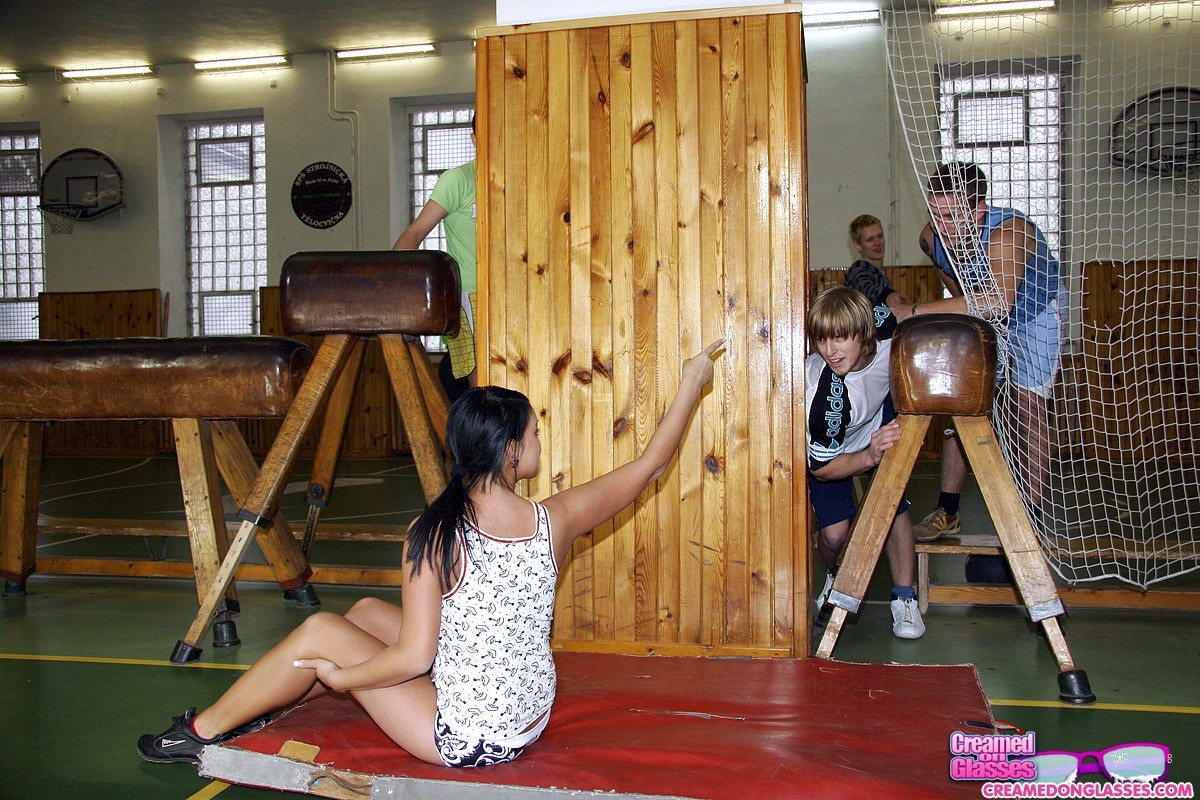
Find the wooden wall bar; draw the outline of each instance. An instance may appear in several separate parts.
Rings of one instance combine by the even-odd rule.
[[[1084,281],[1082,353],[1064,359],[1063,383],[1071,421],[1062,446],[1069,450],[1082,449],[1087,456],[1123,463],[1163,458],[1193,460],[1200,456],[1196,433],[1200,426],[1200,324],[1195,313],[1200,293],[1200,263],[1193,261],[1092,262],[1084,265]],[[1148,344],[1164,342],[1170,357],[1146,357]]]
[[[786,655],[807,653],[809,538],[803,470],[803,312],[806,292],[803,45],[797,9],[777,6],[733,16],[680,15],[614,19],[568,29],[536,26],[482,30],[477,51],[480,253],[479,349],[481,375],[529,395],[540,418],[544,450],[541,474],[527,488],[533,498],[584,481],[636,456],[677,388],[682,361],[716,338],[729,337],[711,390],[700,403],[679,456],[663,478],[617,519],[580,540],[560,587],[554,634],[558,646],[615,651]]]

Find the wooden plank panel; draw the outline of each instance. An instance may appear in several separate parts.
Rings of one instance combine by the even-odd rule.
[[[610,471],[614,468],[613,436],[614,412],[613,358],[612,343],[615,320],[612,314],[612,224],[611,131],[608,117],[609,73],[609,28],[598,28],[587,31],[587,76],[589,164],[590,297],[592,379],[591,386],[592,428],[590,432],[594,475]],[[576,586],[577,631],[579,638],[610,637],[614,610],[612,588],[615,568],[614,524],[610,521],[598,527],[587,544],[590,570],[589,581],[579,581]],[[579,617],[589,619],[585,625]]]
[[[652,42],[650,25],[634,25],[631,29],[631,128],[633,268],[635,351],[634,376],[635,408],[634,425],[638,452],[644,448],[654,430],[658,406],[655,368],[657,303],[656,240],[654,140],[657,134],[654,123]],[[657,509],[649,489],[638,499],[634,514],[634,535],[635,639],[654,641],[657,636],[657,601],[660,570]]]
[[[668,474],[606,529],[583,538],[561,583],[554,634],[558,646],[619,649],[693,648],[706,653],[791,653],[799,640],[795,564],[809,544],[790,471],[797,450],[792,397],[802,376],[803,336],[795,329],[804,309],[804,281],[795,271],[803,254],[803,119],[799,15],[790,13],[775,27],[757,21],[748,46],[743,16],[669,19],[556,30],[547,37],[547,146],[536,146],[537,45],[524,29],[503,32],[505,50],[526,36],[522,120],[512,120],[511,103],[490,105],[506,112],[504,135],[488,137],[500,147],[512,134],[524,136],[525,192],[541,182],[533,162],[548,157],[545,196],[562,190],[562,206],[523,196],[519,210],[527,236],[524,284],[513,277],[512,232],[489,232],[504,239],[506,260],[480,269],[490,273],[489,301],[508,310],[503,326],[489,322],[493,355],[525,347],[533,371],[546,356],[548,478],[555,488],[578,483],[633,457],[648,440],[677,385],[682,359],[723,334],[730,343]],[[504,181],[487,184],[489,211],[511,212],[514,191],[506,168]],[[536,303],[537,236],[546,236],[548,312]],[[511,53],[500,63],[489,54],[483,69],[511,69]],[[491,91],[501,83],[491,74],[480,81]],[[565,219],[568,239],[555,240]]]
[[[588,83],[588,37],[586,31],[573,31],[569,34],[568,73],[569,82],[568,112],[571,134],[570,148],[571,178],[570,182],[569,275],[570,312],[568,323],[571,356],[569,381],[571,441],[571,483],[581,482],[593,474],[591,433],[593,427],[590,389],[593,377],[591,363],[590,248],[591,194],[587,180],[581,178],[590,174],[590,139]],[[568,571],[569,583],[564,583],[562,588],[569,591],[572,626],[562,625],[561,629],[578,638],[580,626],[590,626],[591,621],[583,618],[575,621],[576,585],[592,584],[590,549],[591,533],[577,539]]]
[[[793,636],[793,586],[798,582],[807,586],[807,582],[793,572],[792,534],[795,513],[803,518],[803,507],[793,504],[792,420],[794,408],[803,408],[803,398],[795,399],[791,374],[794,319],[792,313],[791,255],[789,248],[795,222],[789,202],[790,133],[787,82],[767,80],[767,136],[769,152],[767,171],[769,261],[765,266],[770,292],[768,315],[770,404],[769,411],[770,442],[767,486],[770,526],[768,581],[771,591],[771,628],[768,640],[780,646],[789,646]],[[776,16],[767,20],[767,75],[787,75],[789,55],[788,17]]]
[[[665,413],[667,404],[677,391],[682,361],[678,285],[681,266],[678,257],[678,153],[676,103],[675,22],[664,22],[651,25],[652,85],[652,104],[655,129],[653,138],[655,169],[655,264],[656,288],[657,395],[654,423]],[[659,565],[655,610],[657,621],[656,642],[677,642],[680,598],[680,477],[677,458],[658,481],[652,498],[657,516],[657,558]]]
[[[771,398],[771,296],[770,225],[769,100],[768,55],[766,18],[746,16],[743,23],[745,46],[744,88],[746,103],[746,269],[747,356],[748,386],[753,388],[755,397]],[[747,524],[748,621],[751,641],[769,641],[773,635],[771,540],[761,524]],[[748,445],[748,497],[747,520],[771,520],[772,406],[770,402],[748,403],[748,426],[758,434],[751,436]]]
[[[571,152],[570,74],[562,67],[569,62],[570,34],[564,30],[549,34],[547,65],[551,75],[548,90],[548,137],[547,156],[550,160],[549,183],[554,203],[550,218],[545,223],[549,238],[549,329],[545,331],[551,362],[544,366],[550,371],[548,386],[546,432],[549,455],[549,476],[554,492],[566,488],[572,483],[571,457],[573,436],[571,410],[571,273],[571,179],[573,167],[569,158],[563,156]],[[557,609],[565,616],[554,621],[556,639],[574,635],[568,623],[574,616],[562,609],[571,602],[573,587],[568,565],[568,574],[561,579]]]
[[[489,125],[486,129],[488,218],[486,237],[477,235],[477,255],[486,254],[490,279],[486,321],[488,350],[486,368],[480,376],[486,375],[486,383],[503,385],[508,331],[503,299],[507,292],[507,266],[505,255],[508,221],[505,189],[507,145],[511,138],[519,135],[519,131],[509,132],[507,126],[505,88],[507,77],[505,50],[511,37],[499,37],[491,41],[485,52],[486,59]]]
[[[804,368],[807,345],[804,329],[804,317],[809,269],[807,246],[807,209],[804,41],[799,19],[789,17],[786,23],[786,90],[787,118],[790,124],[786,155],[787,163],[786,177],[780,177],[794,226],[788,237],[791,295],[791,348],[790,357],[794,415],[789,425],[792,431],[791,456],[786,463],[790,465],[792,480],[792,522],[790,528],[793,556],[790,574],[792,582],[792,651],[795,656],[808,655],[811,649],[809,604],[812,549],[811,539],[812,521],[803,466],[806,462],[806,417],[803,400],[806,395]]]
[[[724,231],[722,223],[724,200],[722,145],[721,79],[721,47],[719,22],[714,19],[697,22],[698,144],[699,219],[700,223],[702,341],[707,342],[730,333],[727,325],[724,283]],[[724,515],[726,499],[726,453],[728,422],[726,399],[737,372],[731,367],[728,341],[709,396],[715,396],[721,401],[703,408],[704,420],[702,446],[705,464],[702,503],[703,537],[701,636],[703,642],[722,643],[725,637],[726,529]]]
[[[631,43],[629,26],[615,26],[609,30],[609,107],[610,219],[613,227],[609,239],[612,291],[613,423],[612,428],[614,464],[625,464],[636,456],[636,435],[634,422],[636,418],[634,369],[636,362],[636,338],[633,323],[634,316],[633,255],[634,242],[632,200],[632,100]],[[635,593],[633,577],[634,551],[634,510],[631,506],[618,514],[613,521],[613,567],[611,592],[613,600],[612,637],[622,641],[634,641]]]
[[[527,325],[528,394],[540,424],[544,426],[548,415],[546,405],[550,396],[549,312],[551,299],[549,288],[549,239],[536,228],[552,216],[553,199],[548,191],[550,157],[547,148],[549,102],[547,34],[527,36],[527,73],[525,159],[528,176],[526,250],[528,307],[526,311]],[[531,497],[543,497],[550,493],[550,477],[546,470],[527,482],[526,491]]]
[[[505,288],[503,312],[506,335],[503,340],[503,357],[506,368],[500,383],[509,388],[527,393],[527,342],[531,333],[527,301],[527,230],[528,202],[527,167],[525,144],[528,134],[528,119],[526,115],[528,36],[507,38],[505,47],[504,114],[506,136],[504,172],[506,203],[506,218],[504,242]]]
[[[702,340],[701,295],[702,272],[707,268],[701,257],[699,210],[699,100],[696,25],[679,23],[675,27],[676,95],[677,206],[678,300],[680,328],[680,356],[689,357],[709,343]],[[677,466],[679,478],[679,590],[680,600],[678,618],[679,642],[700,642],[704,585],[702,580],[703,548],[703,409],[696,413],[681,445]]]
[[[726,313],[730,338],[727,348],[727,367],[740,378],[728,384],[726,400],[728,414],[725,515],[726,552],[726,642],[741,644],[749,641],[748,505],[749,501],[749,430],[747,384],[748,342],[751,335],[747,305],[747,244],[745,227],[747,200],[745,101],[744,83],[745,57],[742,17],[721,19],[722,153],[724,196],[724,256]]]

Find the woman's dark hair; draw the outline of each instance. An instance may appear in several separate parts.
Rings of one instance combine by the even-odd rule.
[[[529,399],[520,392],[496,386],[472,388],[452,404],[449,413],[446,432],[446,448],[454,464],[448,485],[421,515],[408,533],[406,561],[413,564],[414,574],[419,573],[424,562],[439,570],[445,587],[451,584],[457,556],[455,530],[461,519],[475,520],[475,511],[468,493],[478,485],[485,486],[501,477],[502,471],[511,463],[505,458],[510,443],[520,443],[533,412]]]

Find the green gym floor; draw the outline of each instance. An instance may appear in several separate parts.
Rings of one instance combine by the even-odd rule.
[[[297,795],[232,786],[199,778],[191,766],[147,764],[138,757],[134,745],[139,734],[158,731],[189,705],[206,706],[247,665],[309,613],[284,602],[276,585],[240,582],[239,648],[215,649],[209,637],[201,660],[185,667],[169,664],[169,654],[196,612],[195,585],[181,580],[48,576],[31,577],[27,598],[3,600],[0,647],[0,800],[51,798],[259,799]],[[926,615],[927,634],[919,641],[892,638],[886,602],[890,581],[881,563],[857,623],[845,626],[834,654],[840,660],[925,664],[974,663],[996,718],[1035,732],[1039,750],[1097,751],[1129,741],[1166,744],[1173,754],[1167,780],[1200,783],[1200,612],[1073,609],[1064,627],[1075,664],[1086,671],[1099,702],[1089,707],[1069,707],[1057,702],[1056,661],[1020,608],[934,605]],[[167,519],[183,517],[174,459],[49,458],[42,473],[41,513],[57,517]],[[401,523],[418,511],[422,500],[410,461],[398,459],[343,462],[334,499],[322,522]],[[187,558],[186,540],[133,537],[42,536],[38,554]],[[379,565],[400,562],[396,544],[316,542],[314,562]],[[343,611],[365,593],[398,601],[398,590],[318,586],[323,610]],[[920,464],[908,491],[918,518],[936,499],[936,473]],[[964,530],[986,533],[991,527],[977,490],[970,486],[964,496]],[[962,557],[943,556],[933,559],[934,580],[961,581]],[[304,519],[303,483],[293,483],[285,494],[284,513],[291,520]],[[1172,588],[1197,587],[1195,574],[1172,583]]]

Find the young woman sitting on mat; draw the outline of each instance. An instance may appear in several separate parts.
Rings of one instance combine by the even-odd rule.
[[[534,503],[515,493],[516,482],[536,476],[541,452],[536,415],[524,394],[499,387],[472,388],[451,407],[445,442],[455,464],[447,487],[409,529],[406,544],[403,609],[374,597],[358,601],[345,616],[316,612],[253,665],[212,706],[197,714],[194,707],[176,718],[165,733],[140,737],[137,748],[145,759],[158,762],[198,761],[203,746],[225,741],[265,725],[271,713],[327,691],[348,692],[398,745],[426,763],[478,767],[512,760],[541,735],[549,719],[556,683],[549,641],[557,575],[577,537],[615,516],[663,474],[682,438],[693,409],[714,372],[713,355],[723,343],[721,339],[684,363],[679,391],[640,456],[613,471]]]

